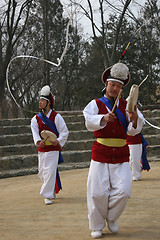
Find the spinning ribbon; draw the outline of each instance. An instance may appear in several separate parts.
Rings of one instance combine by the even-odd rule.
[[[62,61],[67,50],[68,44],[68,38],[69,28],[71,21],[72,20],[75,13],[78,7],[78,5],[73,12],[68,22],[66,30],[66,43],[62,54],[61,57],[57,59],[57,63],[55,63],[51,61],[41,58],[40,58],[33,56],[27,55],[23,55],[17,56],[11,59],[7,67],[6,72],[6,77],[7,87],[10,94],[16,105],[20,108],[22,108],[17,102],[11,91],[11,88],[10,87],[8,78],[9,68],[11,64],[15,59],[20,58],[30,58],[42,61],[52,65],[56,67],[59,67]],[[23,109],[26,111],[31,112],[31,111]]]
[[[154,125],[144,118],[145,122],[152,127],[157,129],[160,130],[160,127],[159,127],[155,125]],[[139,100],[138,103],[149,115],[149,111],[144,108],[143,106],[140,102]]]
[[[160,130],[160,127],[156,126],[152,124],[147,120],[145,118],[145,122],[152,127],[157,129]]]

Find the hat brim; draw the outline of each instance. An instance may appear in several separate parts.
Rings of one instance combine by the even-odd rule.
[[[102,82],[105,84],[109,75],[110,75],[110,73],[112,66],[108,68],[102,73]],[[129,73],[126,80],[120,80],[124,83],[123,86],[125,86],[129,83],[130,79],[130,73]],[[120,79],[117,79],[117,83],[118,81]],[[116,79],[115,80],[116,82]]]

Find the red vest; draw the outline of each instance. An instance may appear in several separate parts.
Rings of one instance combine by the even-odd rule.
[[[95,161],[106,163],[114,163],[112,164],[119,163],[128,162],[129,160],[129,149],[127,143],[125,146],[121,147],[111,147],[103,145],[95,141],[92,148],[92,159]],[[100,130],[94,132],[95,137],[98,138],[112,138],[124,139],[128,138],[126,132],[121,123],[119,123],[117,119],[111,123],[107,123],[106,127]],[[97,98],[96,102],[99,110],[99,114],[107,114],[108,112],[106,105],[99,100]],[[126,107],[126,101],[122,99],[120,99],[119,103],[119,107],[118,107],[124,115],[125,117],[126,115],[125,111]]]
[[[39,147],[38,150],[40,152],[56,151],[61,151],[61,147],[59,145],[55,146],[51,145],[47,145],[43,148]],[[40,133],[44,130],[48,130],[54,132],[44,123],[43,123],[41,119],[36,115],[37,122],[39,126],[39,134],[41,135]],[[55,117],[57,114],[58,113],[53,110],[50,115],[49,119],[54,123],[55,121]]]
[[[127,138],[127,144],[130,145],[137,144],[141,144],[142,143],[142,139],[140,135],[141,134],[136,134],[138,135],[132,136],[128,135]]]

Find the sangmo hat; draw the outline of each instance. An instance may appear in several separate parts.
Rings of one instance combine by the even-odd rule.
[[[115,81],[120,83],[124,86],[128,84],[130,80],[130,75],[128,67],[125,64],[121,63],[117,63],[112,66],[106,69],[102,74],[102,82],[105,83],[107,82],[105,81]]]

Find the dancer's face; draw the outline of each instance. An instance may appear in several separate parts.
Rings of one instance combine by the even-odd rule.
[[[39,101],[39,108],[41,109],[45,108],[48,102],[47,100],[40,98]]]
[[[106,84],[106,95],[109,100],[112,96],[114,99],[116,99],[119,93],[123,86],[121,83],[114,81],[108,81]]]

